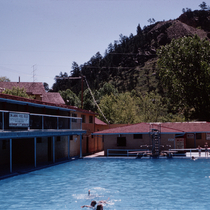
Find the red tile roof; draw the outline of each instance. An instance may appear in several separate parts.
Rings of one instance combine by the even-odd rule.
[[[100,125],[108,125],[99,119],[95,117],[95,124]]]
[[[60,107],[62,108],[76,110],[76,111],[95,115],[97,114],[89,110],[85,110],[77,108],[77,107],[65,105],[66,104],[60,104],[48,102],[41,101],[39,100],[29,99],[21,97],[10,95],[0,93],[0,98],[2,98],[12,100],[26,102],[38,104],[50,106],[56,107]]]
[[[210,123],[208,122],[180,122],[172,123],[168,122],[170,123],[152,123],[153,127],[158,129],[158,126],[156,128],[155,125],[162,125],[161,126],[161,133],[191,133],[206,132],[210,132]],[[151,124],[149,123],[138,123],[140,124],[136,124],[120,127],[114,128],[96,132],[93,134],[98,135],[102,135],[121,134],[126,134],[145,133],[149,133],[151,128]]]
[[[106,135],[117,134],[126,134],[143,133],[149,133],[151,128],[151,124],[149,123],[139,123],[137,124],[130,125],[114,128],[105,130],[96,132],[93,134],[102,134]],[[164,133],[182,133],[183,131],[178,129],[170,128],[163,126],[161,128],[161,132]]]
[[[51,102],[51,103],[60,104],[65,104],[64,100],[63,99],[60,94],[61,93],[53,92],[49,92],[44,94],[43,95],[42,101]]]
[[[8,89],[12,89],[14,87],[24,88],[25,89],[27,94],[34,95],[41,95],[46,93],[46,92],[42,83],[40,82],[0,82],[0,86],[1,90],[0,89],[1,93],[2,88]]]
[[[205,132],[210,131],[210,123],[208,122],[201,122],[197,121],[199,122],[183,122],[167,123],[162,123],[163,126],[169,127],[171,128],[183,130],[183,131],[188,133],[193,132]]]
[[[44,86],[41,82],[0,82],[0,93],[2,93],[4,89],[11,89],[14,87],[24,88],[25,89],[27,94],[30,95],[39,95],[42,97],[42,101],[44,102],[48,102],[58,104],[65,104],[64,100],[63,99],[59,93],[53,92],[46,92]]]

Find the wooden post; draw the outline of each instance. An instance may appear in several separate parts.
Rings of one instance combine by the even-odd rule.
[[[36,137],[34,137],[34,167],[36,168],[37,163],[36,162],[36,149],[37,143],[36,145],[37,141]]]
[[[80,133],[80,158],[82,158],[82,135]]]
[[[10,139],[10,173],[12,173],[12,139]]]
[[[53,163],[55,163],[55,136],[53,136]]]
[[[70,159],[70,136],[68,134],[68,159]]]

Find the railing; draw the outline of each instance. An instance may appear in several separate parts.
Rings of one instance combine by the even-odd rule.
[[[65,116],[38,114],[23,112],[15,112],[0,110],[0,130],[3,131],[18,129],[27,130],[42,129],[82,129],[82,118]],[[21,114],[28,117],[26,125],[12,126],[11,125],[9,114]]]
[[[187,151],[188,152],[190,153],[190,157],[192,157],[192,152],[195,151],[196,151],[196,155],[197,154],[199,153],[197,148],[192,148],[186,149],[187,148],[183,149],[168,149],[171,151],[183,152],[186,156]],[[174,156],[178,156],[182,154],[179,153],[175,153],[177,154],[174,154]],[[205,151],[205,149],[203,148],[201,148],[201,151]]]
[[[110,155],[115,156],[136,156],[136,154],[134,153],[130,153],[128,152],[137,151],[145,151],[145,152],[149,150],[143,149],[107,149],[107,156],[112,156]]]
[[[143,151],[147,152],[151,150],[145,149],[107,149],[107,156],[135,156],[138,154],[136,153],[130,153],[128,152],[137,151]],[[172,151],[183,152],[182,154],[178,153],[174,153],[173,156],[179,156],[184,154],[185,156],[188,151],[191,158],[193,156],[191,155],[195,155],[191,153],[194,151],[195,151],[197,155],[198,153],[198,149],[196,148],[191,148],[187,149],[169,149],[169,151]],[[205,149],[203,148],[200,150],[205,151]]]

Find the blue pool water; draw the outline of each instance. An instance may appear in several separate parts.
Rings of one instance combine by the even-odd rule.
[[[81,205],[89,205],[92,200],[96,201],[109,199],[108,203],[104,206],[104,210],[129,210],[152,209],[210,209],[210,160],[204,159],[194,161],[189,159],[147,159],[143,160],[133,159],[81,159],[59,165],[10,178],[4,180],[0,180],[0,209],[67,209],[74,210],[81,209]],[[88,195],[88,189],[92,194]]]

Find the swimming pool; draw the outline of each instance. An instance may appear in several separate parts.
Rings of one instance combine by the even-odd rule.
[[[152,209],[210,209],[210,200],[208,197],[210,193],[210,162],[206,159],[199,159],[195,161],[188,159],[130,159],[81,159],[59,165],[10,178],[4,180],[0,180],[0,209],[67,209],[74,210],[81,209],[81,205],[89,205],[92,200],[96,201],[109,199],[108,204],[104,205],[104,210],[129,210]],[[90,188],[90,196],[87,195]]]

